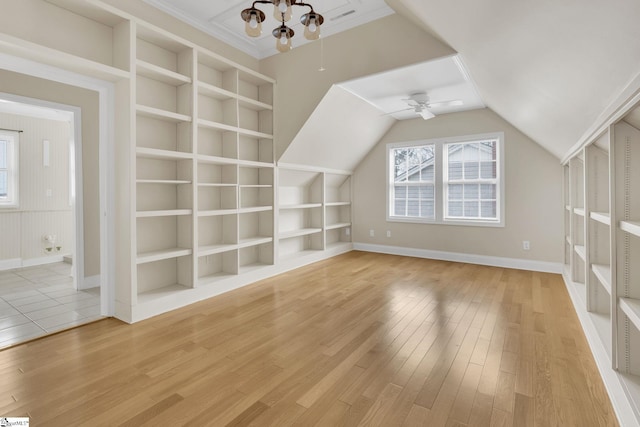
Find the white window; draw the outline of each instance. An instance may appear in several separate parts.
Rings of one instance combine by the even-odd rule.
[[[435,219],[435,146],[432,144],[416,146],[393,148],[391,155],[393,162],[393,178],[391,216],[431,219]]]
[[[479,135],[404,143],[387,144],[388,166],[388,221],[416,222],[467,225],[504,226],[503,139],[503,133],[485,135]]]
[[[11,131],[0,131],[0,208],[5,207],[18,207],[18,156],[19,150],[17,145],[18,141],[18,133]]]

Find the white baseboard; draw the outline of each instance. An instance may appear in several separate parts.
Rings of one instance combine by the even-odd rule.
[[[610,399],[615,413],[621,426],[640,426],[640,417],[634,412],[633,405],[625,391],[627,387],[625,386],[623,376],[613,369],[610,357],[586,308],[585,296],[580,294],[580,289],[585,286],[576,284],[570,279],[569,271],[563,269],[563,279],[566,287],[571,299],[597,366]]]
[[[0,260],[0,271],[13,269],[18,268],[29,267],[61,262],[63,261],[63,255],[54,255],[50,256],[36,258],[24,259],[16,258],[14,259]]]
[[[422,249],[360,243],[354,243],[354,249],[363,251],[422,258],[465,263],[534,271],[561,274],[563,271],[563,265],[559,263],[511,258],[489,256]]]
[[[10,259],[0,260],[0,271],[9,270],[17,268],[20,268],[22,265],[22,260],[19,258],[13,258],[15,259]]]
[[[83,282],[78,282],[78,289],[80,290],[84,290],[99,287],[100,285],[100,275],[94,275],[96,276],[93,276],[85,277]]]

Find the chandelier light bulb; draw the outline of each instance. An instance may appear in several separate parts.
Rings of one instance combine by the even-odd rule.
[[[304,27],[304,35],[307,40],[316,40],[320,38],[320,32],[324,19],[322,15],[315,12],[312,5],[298,0],[254,0],[252,6],[241,11],[241,17],[245,22],[245,30],[247,34],[252,37],[260,37],[262,30],[262,24],[265,20],[265,13],[256,7],[256,4],[269,4],[273,5],[273,12],[275,19],[282,24],[272,30],[271,34],[275,37],[277,50],[281,52],[288,52],[292,47],[292,40],[295,31],[284,23],[292,18],[292,6],[309,8],[308,12],[301,16],[300,21]]]

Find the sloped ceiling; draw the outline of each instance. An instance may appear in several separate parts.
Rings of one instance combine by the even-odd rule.
[[[329,164],[333,170],[352,171],[397,120],[389,116],[382,116],[381,111],[367,102],[338,86],[332,86],[313,112],[279,160],[279,163],[301,164],[314,167],[327,168]],[[346,114],[336,114],[337,110]]]
[[[640,0],[543,0],[530,2],[507,0],[462,0],[450,1],[428,0],[385,0],[394,10],[435,35],[461,54],[486,105],[560,159],[571,148],[640,71]]]

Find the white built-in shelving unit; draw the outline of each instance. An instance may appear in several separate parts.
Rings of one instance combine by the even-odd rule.
[[[631,108],[617,120],[602,128],[599,135],[579,150],[565,165],[565,244],[566,280],[603,376],[608,385],[612,401],[625,425],[639,425],[640,419],[640,107]]]
[[[88,51],[72,42],[54,48],[0,35],[0,41],[15,54],[115,83],[114,161],[117,166],[115,197],[115,315],[122,320],[133,322],[189,304],[311,262],[351,250],[351,172],[306,169],[300,165],[288,165],[280,172],[275,160],[274,113],[274,80],[191,41],[135,17],[99,0],[46,0],[77,15],[78,22],[95,28],[96,50]]]
[[[280,260],[291,260],[324,251],[342,251],[351,249],[351,175],[347,173],[331,172],[320,169],[300,168],[288,165],[278,167],[278,225],[278,248]]]

